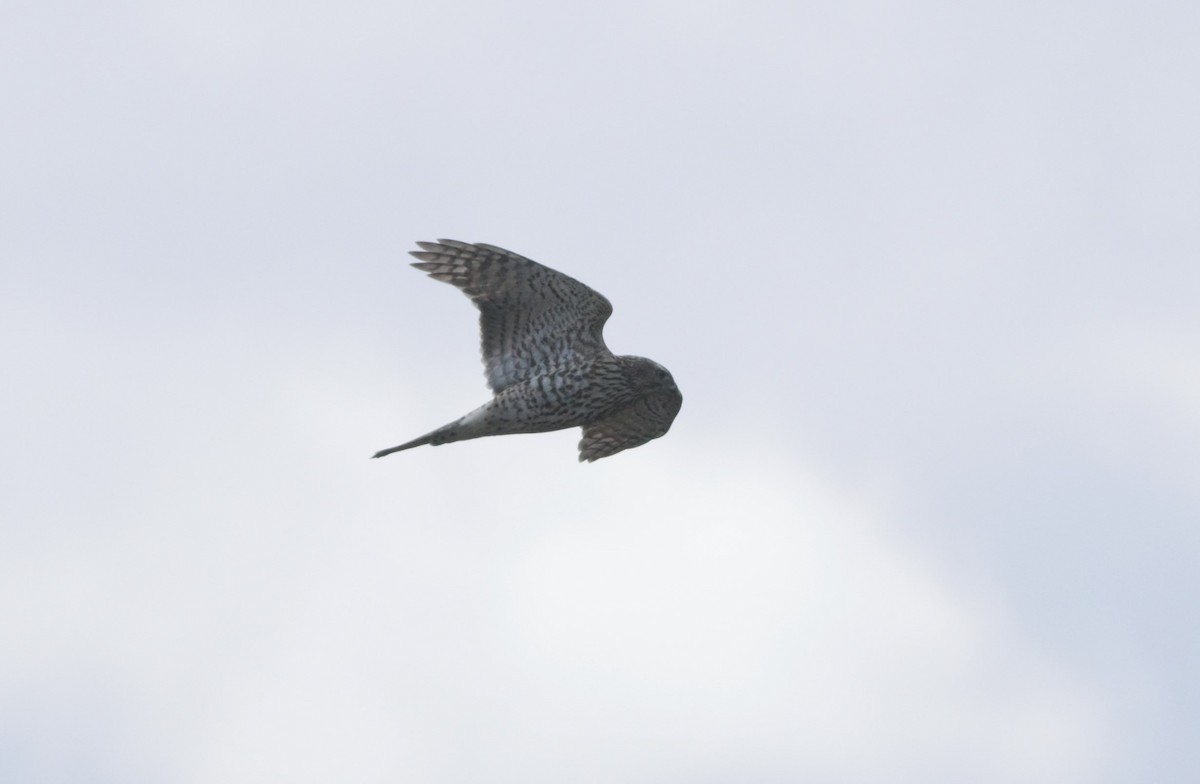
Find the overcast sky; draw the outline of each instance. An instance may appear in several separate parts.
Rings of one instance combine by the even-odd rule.
[[[208,0],[204,2],[7,2],[0,14],[0,157],[0,781],[144,784],[299,782],[722,784],[804,782],[1196,782],[1200,773],[1200,99],[1200,11],[1195,3],[975,2],[283,2]],[[368,460],[371,453],[449,422],[486,400],[475,312],[463,296],[406,266],[414,241],[441,237],[499,244],[581,279],[613,301],[609,346],[668,366],[686,401],[668,437],[592,465],[576,463],[577,431],[473,441]]]

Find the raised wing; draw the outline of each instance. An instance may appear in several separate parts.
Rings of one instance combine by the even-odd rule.
[[[681,407],[682,395],[674,389],[664,389],[638,399],[605,419],[584,427],[582,440],[579,445],[579,461],[591,462],[643,444],[666,434]]]
[[[410,253],[420,260],[412,265],[436,279],[454,285],[471,298],[480,311],[482,352],[488,384],[496,393],[529,376],[534,368],[564,363],[583,355],[607,351],[602,335],[603,326],[613,309],[607,299],[582,283],[538,263],[498,247],[443,239],[436,242],[417,242],[423,250]]]

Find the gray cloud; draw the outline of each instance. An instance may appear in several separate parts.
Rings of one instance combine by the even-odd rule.
[[[266,3],[118,4],[102,13],[28,6],[0,27],[0,89],[5,105],[0,351],[4,359],[0,575],[0,778],[49,781],[372,780],[873,781],[1181,781],[1197,771],[1194,604],[1200,371],[1196,229],[1195,12],[1182,6],[815,6],[646,3],[592,7],[356,3],[298,8]],[[669,438],[593,467],[574,463],[575,432],[471,442],[371,463],[373,450],[428,429],[484,399],[471,307],[403,266],[412,241],[440,236],[497,243],[567,271],[613,299],[612,347],[661,359],[683,387],[686,404]]]

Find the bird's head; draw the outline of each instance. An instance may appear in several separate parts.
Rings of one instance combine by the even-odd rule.
[[[670,390],[678,393],[678,389],[670,372],[663,366],[649,359],[633,356],[622,356],[621,358],[624,362],[635,387],[641,392],[650,392],[662,390]]]

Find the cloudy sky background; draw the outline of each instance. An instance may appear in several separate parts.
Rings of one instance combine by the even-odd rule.
[[[1200,481],[1200,101],[1200,12],[1193,3],[493,3],[207,2],[9,2],[0,13],[0,255],[5,267],[0,297],[0,780],[18,782],[879,782],[1184,782],[1200,777]],[[610,346],[669,366],[686,398],[670,436],[596,465],[576,464],[577,431],[471,442],[368,461],[369,454],[454,419],[485,400],[474,311],[462,296],[406,267],[413,241],[442,237],[495,243],[566,271],[611,298]]]

